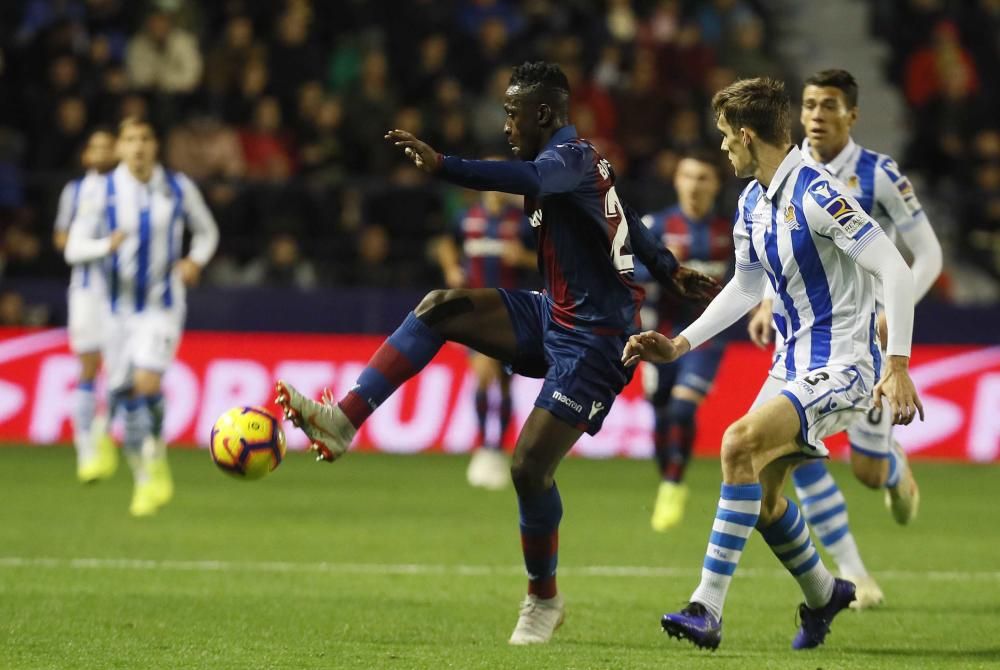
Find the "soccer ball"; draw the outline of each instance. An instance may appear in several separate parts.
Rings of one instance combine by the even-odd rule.
[[[235,477],[254,480],[264,477],[280,464],[286,453],[285,437],[279,421],[263,407],[234,407],[221,415],[212,428],[209,448],[213,461],[221,470]]]

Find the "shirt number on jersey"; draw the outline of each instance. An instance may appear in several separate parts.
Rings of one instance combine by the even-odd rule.
[[[614,267],[621,273],[634,272],[634,262],[632,254],[623,253],[628,240],[628,227],[624,211],[614,186],[610,186],[606,194],[605,203],[605,215],[611,225],[617,219],[618,223],[612,243],[611,254]]]

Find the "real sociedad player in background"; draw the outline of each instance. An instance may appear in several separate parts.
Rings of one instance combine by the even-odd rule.
[[[642,369],[644,391],[654,410],[654,454],[661,479],[651,519],[652,529],[661,533],[679,524],[683,517],[688,491],[683,481],[695,440],[697,410],[712,386],[724,349],[721,338],[716,339],[674,363],[660,365],[648,363]],[[643,223],[681,262],[720,281],[724,280],[732,263],[732,222],[715,211],[716,201],[722,182],[716,153],[703,149],[692,151],[682,156],[677,165],[673,181],[678,203],[661,211],[643,216]],[[646,286],[647,302],[643,309],[643,326],[671,336],[677,335],[699,315],[697,306],[677,302],[672,295],[661,295],[656,284]],[[641,262],[636,262],[636,280],[645,283],[652,281]]]
[[[133,516],[151,516],[174,495],[162,431],[164,408],[161,381],[179,346],[186,311],[185,287],[194,285],[216,249],[219,230],[197,187],[185,175],[164,169],[156,160],[158,144],[151,124],[143,120],[128,117],[120,125],[117,147],[122,163],[108,175],[88,177],[81,187],[80,206],[71,226],[64,256],[70,264],[102,260],[105,268],[109,319],[103,353],[112,406],[125,409],[124,451],[133,472],[135,485],[130,510]],[[192,232],[189,252],[184,256],[182,245],[185,228]]]
[[[722,612],[728,588],[750,533],[756,529],[800,585],[806,600],[799,608],[800,626],[791,646],[796,650],[822,645],[834,617],[855,599],[854,583],[832,577],[810,539],[809,529],[795,503],[781,494],[789,472],[805,458],[824,458],[829,454],[821,439],[846,428],[873,407],[883,407],[895,423],[909,424],[923,409],[908,372],[914,300],[913,275],[892,242],[855,199],[838,191],[839,185],[827,172],[808,165],[797,146],[791,145],[790,104],[782,83],[764,77],[738,81],[715,94],[712,104],[726,151],[738,177],[755,177],[741,194],[734,230],[735,276],[695,322],[673,340],[652,330],[631,337],[622,355],[627,364],[674,361],[735,322],[760,301],[769,280],[776,294],[774,318],[787,343],[786,353],[776,361],[749,412],[726,429],[721,446],[723,480],[720,499],[703,564],[701,582],[682,611],[664,615],[661,624],[668,635],[688,639],[700,647],[717,648],[721,639]],[[882,362],[875,331],[875,279],[881,281],[889,330],[886,361]]]
[[[80,362],[80,375],[73,397],[72,423],[77,460],[77,478],[85,484],[112,477],[117,467],[118,455],[113,442],[107,434],[107,418],[98,415],[98,402],[95,385],[100,366],[103,328],[107,318],[102,269],[96,262],[73,264],[67,298],[69,346]],[[81,186],[86,178],[109,173],[117,163],[114,134],[108,129],[97,129],[89,135],[81,157],[86,174],[67,183],[60,195],[53,236],[53,244],[61,254],[65,249],[70,227],[79,205]]]
[[[846,70],[832,69],[819,72],[806,79],[800,119],[806,134],[801,148],[806,161],[824,168],[835,176],[843,186],[880,225],[897,245],[902,242],[912,255],[912,266],[917,302],[927,293],[942,270],[942,252],[939,242],[909,182],[889,156],[865,149],[854,142],[850,133],[858,117],[858,84]],[[867,571],[849,527],[845,499],[821,460],[804,464],[792,474],[804,516],[836,562],[842,575],[857,584],[857,600],[851,607],[865,608],[882,603],[883,592]],[[852,466],[860,481],[872,488],[886,488],[886,501],[898,523],[907,524],[916,516],[920,493],[902,448],[892,439],[890,418],[886,412],[875,412],[849,426],[847,432],[852,451],[870,458],[852,458]],[[751,337],[762,348],[770,342],[772,299],[766,298],[748,325]],[[879,333],[883,350],[888,326],[877,289]],[[776,348],[776,356],[783,350],[783,343]]]
[[[455,217],[451,233],[442,237],[435,248],[437,260],[448,288],[501,288],[510,290],[522,287],[524,270],[537,268],[533,231],[516,196],[492,191],[487,191],[477,195],[477,200]],[[476,380],[475,405],[480,441],[470,460],[466,474],[469,485],[492,490],[504,489],[510,482],[509,462],[502,447],[512,416],[511,376],[497,359],[472,351],[470,361]],[[490,441],[487,434],[490,403],[489,392],[494,383],[499,389],[498,433],[495,441]]]
[[[670,290],[700,302],[711,297],[718,285],[705,275],[679,267],[672,254],[659,246],[639,220],[617,197],[613,168],[590,143],[578,136],[568,117],[569,83],[555,64],[535,61],[514,68],[505,97],[505,133],[519,161],[477,161],[442,155],[406,131],[392,130],[386,135],[420,168],[464,187],[525,195],[525,211],[537,233],[538,263],[547,289],[544,293],[490,289],[432,290],[378,350],[352,390],[337,403],[327,393],[322,404],[306,398],[282,380],[277,383],[278,398],[288,417],[304,430],[324,460],[341,457],[365,419],[407,379],[418,373],[449,340],[511,364],[514,372],[546,379],[517,441],[510,471],[519,501],[521,541],[529,582],[510,644],[546,643],[563,619],[563,601],[556,588],[558,530],[563,506],[553,477],[558,464],[583,433],[595,434],[631,374],[619,358],[628,335],[637,331],[643,289],[632,280],[633,254],[640,257],[653,275]]]

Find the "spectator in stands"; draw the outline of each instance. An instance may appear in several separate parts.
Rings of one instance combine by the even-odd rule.
[[[155,8],[146,19],[144,29],[129,41],[126,58],[126,64],[130,84],[138,88],[168,94],[192,93],[200,82],[203,64],[197,40],[194,35],[174,25],[171,13]]]
[[[358,172],[373,174],[384,174],[388,167],[395,162],[395,154],[382,138],[397,108],[397,100],[390,83],[387,57],[381,49],[373,48],[365,54],[362,62],[360,79],[355,89],[345,98],[346,125],[352,129],[352,145],[350,149],[351,167]]]
[[[639,49],[636,54],[630,83],[617,97],[620,133],[618,137],[625,151],[633,161],[647,159],[657,151],[662,132],[664,116],[670,114],[671,108],[670,102],[662,90],[658,77],[655,53],[649,49]]]
[[[282,111],[277,99],[271,96],[265,96],[259,100],[255,109],[252,125],[240,131],[240,140],[246,164],[246,174],[249,179],[256,180],[279,181],[287,179],[294,171],[294,162],[286,134],[282,130]]]
[[[322,77],[323,53],[312,38],[310,30],[310,13],[296,3],[289,3],[288,7],[278,20],[274,42],[268,56],[272,92],[278,97],[284,111],[292,119],[291,112],[295,109],[296,95],[301,85],[306,81],[317,80]]]
[[[87,108],[82,98],[74,95],[59,99],[53,111],[53,122],[48,131],[42,135],[36,145],[34,167],[41,170],[71,170],[75,167],[78,150],[86,136],[88,120]]]
[[[243,84],[245,71],[249,62],[262,61],[266,58],[266,48],[255,39],[253,23],[249,17],[244,15],[236,15],[227,20],[222,40],[216,43],[207,54],[205,76],[205,88],[214,105],[221,108],[228,96],[237,95]]]
[[[975,64],[969,52],[961,43],[957,28],[951,21],[942,21],[935,26],[931,42],[915,51],[910,57],[906,65],[904,89],[908,102],[915,107],[923,107],[942,95],[948,83],[957,81],[958,89],[952,92],[965,96],[974,94],[979,88],[979,79]]]
[[[265,254],[252,260],[245,269],[243,275],[243,282],[248,285],[268,285],[309,290],[317,285],[317,273],[312,261],[303,257],[297,236],[287,231],[278,231],[271,235]]]

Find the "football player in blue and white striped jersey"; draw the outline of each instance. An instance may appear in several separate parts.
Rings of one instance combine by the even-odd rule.
[[[857,145],[851,137],[851,130],[858,117],[858,85],[853,76],[845,70],[833,69],[819,72],[806,79],[800,120],[806,133],[801,150],[807,162],[824,168],[838,179],[843,190],[856,198],[865,211],[875,219],[897,245],[904,244],[911,254],[916,301],[928,292],[942,269],[941,247],[909,180],[903,175],[892,158]],[[836,562],[841,573],[857,584],[857,599],[851,607],[864,608],[880,604],[884,599],[881,589],[867,571],[849,527],[846,502],[822,461],[813,461],[798,468],[792,476],[804,515]],[[919,492],[902,449],[891,437],[892,422],[886,412],[875,412],[853,423],[847,432],[852,451],[862,453],[881,461],[879,466],[856,470],[859,479],[871,488],[885,488],[888,504],[898,522],[905,525],[915,517],[919,501]],[[771,329],[771,300],[765,299],[760,310],[754,314],[749,327],[751,338],[762,347],[767,345]],[[877,316],[883,350],[887,330],[879,286],[876,286]]]
[[[98,405],[95,387],[101,359],[104,294],[100,268],[93,263],[73,264],[67,299],[69,346],[79,360],[81,369],[73,400],[73,422],[74,444],[77,456],[77,475],[80,482],[88,483],[111,477],[117,466],[117,452],[105,432],[106,421],[98,415]],[[61,192],[54,227],[53,244],[61,253],[66,246],[70,224],[77,212],[81,187],[85,179],[107,174],[117,164],[114,133],[105,129],[97,129],[90,134],[81,156],[82,165],[87,170],[86,174],[67,183]]]
[[[148,516],[172,497],[173,486],[166,460],[165,444],[161,436],[164,407],[160,383],[179,346],[185,314],[185,289],[198,281],[201,269],[213,256],[218,240],[218,228],[197,187],[185,175],[164,169],[156,160],[158,144],[150,123],[130,117],[121,123],[117,144],[121,165],[107,175],[89,177],[82,183],[78,211],[71,225],[65,256],[69,263],[100,261],[105,271],[106,301],[110,317],[104,338],[104,358],[113,407],[125,408],[125,452],[135,476],[135,489],[130,510],[134,516]],[[190,250],[182,256],[184,227],[192,232]]]
[[[740,80],[717,93],[712,102],[725,150],[739,177],[755,177],[741,195],[734,227],[736,274],[702,315],[674,339],[650,330],[630,338],[622,357],[627,364],[673,361],[735,322],[760,301],[769,282],[776,296],[773,316],[783,344],[750,411],[726,430],[721,447],[723,485],[699,585],[682,611],[665,615],[661,623],[667,633],[710,649],[719,646],[722,612],[728,588],[750,534],[756,528],[801,587],[805,601],[799,608],[800,627],[792,643],[793,650],[822,645],[834,617],[855,599],[855,584],[832,576],[823,563],[795,502],[781,495],[789,473],[805,459],[827,457],[822,438],[841,431],[874,408],[887,412],[895,423],[909,423],[924,411],[908,373],[914,301],[913,273],[882,229],[827,171],[809,165],[790,139],[790,103],[782,83],[766,78]],[[882,284],[889,330],[884,364],[875,332],[875,279]],[[865,471],[882,466],[880,459],[855,452]]]

